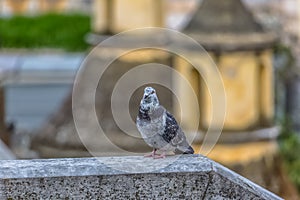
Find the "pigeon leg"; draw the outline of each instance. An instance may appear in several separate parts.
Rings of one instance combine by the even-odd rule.
[[[154,155],[153,158],[155,159],[166,158],[166,155],[164,151],[163,153],[159,155],[159,154]]]
[[[153,151],[151,153],[143,155],[145,156],[143,157],[156,157],[154,156],[159,154],[156,154],[157,149],[153,149]]]

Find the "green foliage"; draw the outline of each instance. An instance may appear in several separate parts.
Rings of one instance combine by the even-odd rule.
[[[280,43],[274,47],[274,56],[278,58],[280,58],[284,60],[284,62],[280,62],[280,66],[278,68],[278,65],[276,70],[280,78],[283,80],[289,79],[291,75],[292,74],[294,73],[293,70],[295,62],[295,59],[292,53],[292,52],[291,48]],[[276,63],[274,63],[275,65],[276,67]]]
[[[292,65],[295,60],[293,57],[290,47],[287,46],[281,43],[279,43],[275,45],[274,48],[274,52],[275,56],[281,55],[285,55],[289,58],[288,60],[290,61],[289,65]]]
[[[296,185],[298,189],[299,192],[300,190],[300,139],[298,135],[292,131],[291,127],[289,121],[285,122],[282,129],[282,133],[279,139],[281,154],[284,160],[285,167],[291,179]]]
[[[84,50],[89,46],[84,42],[84,37],[90,30],[90,17],[85,15],[79,14],[46,14],[32,17],[26,16],[16,16],[9,18],[0,18],[0,47],[5,48],[60,48],[64,49],[68,51],[80,51]]]

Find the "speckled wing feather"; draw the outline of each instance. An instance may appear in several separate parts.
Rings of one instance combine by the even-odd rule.
[[[184,153],[192,154],[194,151],[191,147],[186,140],[186,138],[183,131],[182,131],[174,117],[167,111],[164,113],[166,114],[166,118],[165,122],[164,131],[162,135],[162,138],[171,145],[175,147],[176,147],[176,149]]]
[[[177,145],[175,144],[173,144],[173,139],[177,136],[177,132],[179,128],[179,127],[174,117],[167,111],[165,112],[166,116],[166,120],[164,126],[164,130],[161,135],[164,140],[168,143],[173,145]]]
[[[165,121],[164,130],[162,134],[163,139],[170,144],[174,146],[175,146],[183,139],[180,136],[179,132],[178,132],[180,128],[177,122],[173,116],[167,111],[165,112],[166,116]]]

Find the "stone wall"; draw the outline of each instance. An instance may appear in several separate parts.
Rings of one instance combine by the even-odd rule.
[[[104,199],[118,198],[139,199],[149,198],[154,199],[234,199],[282,199],[277,196],[220,165],[200,155],[187,155],[185,156],[171,156],[165,159],[158,159],[146,158],[138,156],[132,157],[71,158],[65,159],[24,160],[0,161],[0,199],[18,199],[22,198],[29,199],[93,199],[97,198]]]

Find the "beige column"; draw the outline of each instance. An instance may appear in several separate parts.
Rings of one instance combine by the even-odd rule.
[[[107,13],[113,12],[110,10],[112,10],[111,6],[108,6],[113,4],[108,1],[114,1],[112,0],[94,0],[93,3],[93,7],[92,28],[93,32],[98,33],[102,33],[107,32],[109,28],[108,27],[111,22],[109,19],[109,14]]]
[[[46,12],[52,11],[59,12],[64,11],[66,9],[67,1],[68,0],[41,0],[39,1],[40,3],[40,7],[41,11]]]
[[[6,0],[6,5],[9,7],[13,14],[21,14],[27,12],[29,5],[29,0]]]
[[[272,123],[274,115],[274,84],[273,75],[272,56],[272,52],[271,50],[267,50],[262,53],[260,57],[261,61],[261,95],[260,93],[261,99],[261,104],[260,102],[261,109],[261,119],[263,124],[265,125],[269,125]]]
[[[93,31],[97,33],[118,33],[127,30],[136,28],[149,27],[160,27],[164,26],[164,19],[162,8],[163,10],[163,4],[162,0],[99,0],[94,0],[93,12],[94,12],[92,23]]]
[[[162,11],[162,4],[161,0],[114,0],[113,11],[113,23],[108,25],[112,26],[111,29],[114,33],[116,33],[127,30],[137,28],[163,26]]]
[[[199,126],[199,112],[194,112],[199,109],[199,105],[193,105],[191,99],[193,97],[189,92],[191,88],[194,89],[196,96],[199,96],[199,74],[193,68],[191,64],[184,59],[178,56],[174,57],[174,68],[186,79],[179,79],[175,76],[173,77],[173,81],[174,93],[178,94],[177,98],[178,102],[179,103],[174,105],[174,112],[178,120],[181,119],[181,124],[184,129],[191,130],[195,129],[195,125]],[[187,82],[190,84],[188,86]],[[176,103],[177,101],[172,101]]]

